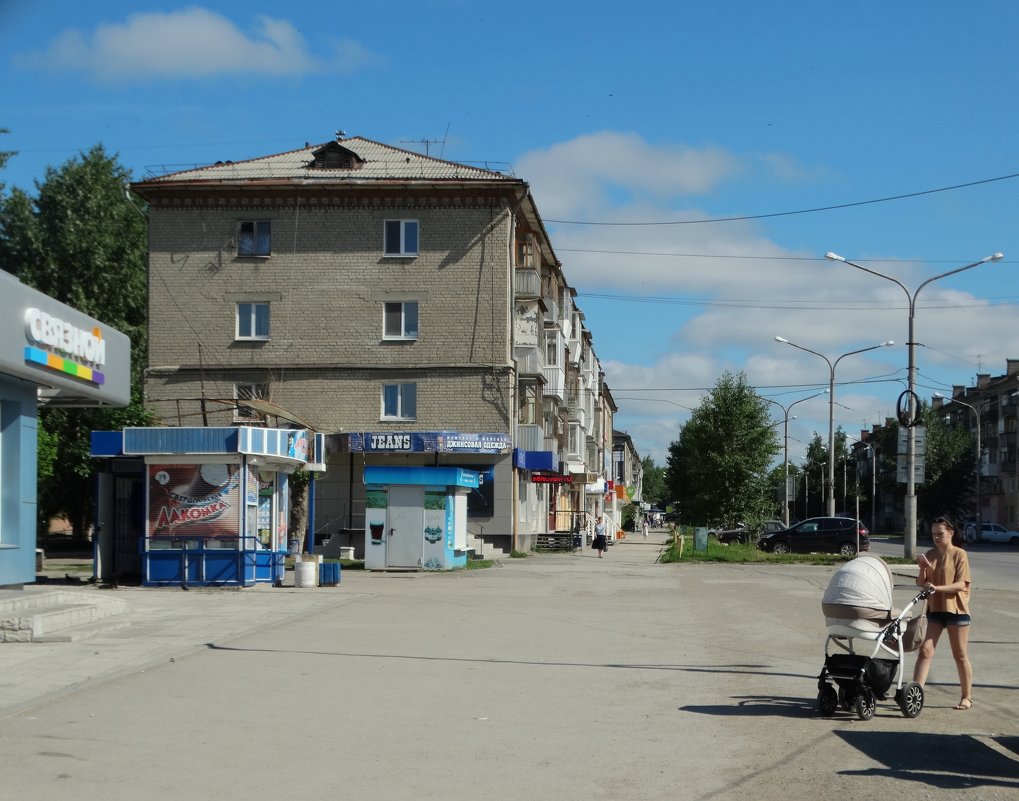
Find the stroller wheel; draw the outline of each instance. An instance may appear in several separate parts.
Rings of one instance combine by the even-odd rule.
[[[914,682],[905,683],[898,694],[897,700],[903,715],[908,718],[915,718],[921,713],[924,703],[924,690],[922,686]]]
[[[829,717],[833,715],[838,707],[838,695],[832,686],[826,684],[818,693],[817,701],[819,713],[825,717]]]
[[[868,688],[862,688],[856,696],[854,704],[856,713],[860,720],[866,721],[872,718],[874,714],[876,706],[876,699],[873,691]]]

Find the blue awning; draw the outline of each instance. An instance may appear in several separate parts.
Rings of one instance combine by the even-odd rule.
[[[532,471],[555,471],[559,468],[556,462],[556,453],[548,451],[526,451],[519,449],[514,449],[514,466],[520,469]]]

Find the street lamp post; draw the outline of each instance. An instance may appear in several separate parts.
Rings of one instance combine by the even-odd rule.
[[[845,357],[893,345],[894,341],[888,340],[880,344],[848,352],[837,357],[833,362],[826,356],[818,352],[792,342],[780,336],[775,336],[775,340],[820,357],[828,364],[830,373],[829,392],[829,421],[828,444],[828,475],[827,516],[835,516],[834,478],[834,425],[835,369],[839,362]]]
[[[788,527],[790,523],[788,483],[789,475],[788,444],[789,439],[788,426],[790,419],[795,419],[795,415],[790,418],[790,413],[793,407],[798,404],[825,394],[828,390],[795,401],[787,406],[784,406],[777,401],[764,397],[763,399],[777,406],[784,411],[784,468],[783,519],[784,526]]]
[[[949,399],[940,393],[934,393],[933,397],[942,399],[968,408],[974,413],[976,424],[976,436],[975,440],[976,452],[975,513],[975,538],[979,539],[982,531],[981,522],[981,511],[982,489],[981,483],[982,467],[981,424],[981,416],[979,410],[974,406],[954,398]]]
[[[914,324],[916,299],[920,291],[930,283],[981,265],[991,261],[1000,261],[1003,257],[1003,253],[997,252],[976,262],[939,274],[921,283],[913,293],[897,279],[851,261],[833,252],[825,253],[827,259],[841,262],[865,272],[895,283],[905,292],[908,300],[908,379],[906,421],[907,433],[905,518],[904,547],[904,556],[910,559],[915,558],[917,530],[917,506],[915,490],[915,474],[916,459],[914,427],[916,423],[919,406],[915,392]]]

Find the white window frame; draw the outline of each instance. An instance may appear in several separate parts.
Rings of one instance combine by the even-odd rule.
[[[234,408],[234,422],[242,423],[247,422],[265,422],[265,415],[252,408],[243,406],[243,400],[267,400],[269,395],[269,388],[267,384],[261,383],[243,383],[239,382],[234,384],[234,399],[237,403]]]
[[[415,219],[388,219],[384,221],[383,240],[383,253],[385,257],[394,258],[418,257],[420,249],[420,222]],[[399,251],[392,251],[388,250],[389,230],[391,224],[399,224]],[[412,225],[415,229],[415,247],[411,251],[407,245],[407,229]]]
[[[239,258],[267,258],[271,256],[272,248],[271,220],[242,220],[237,223],[236,253]],[[242,228],[248,225],[252,226],[251,237],[251,247],[250,252],[242,252]],[[259,230],[264,227],[266,235],[266,248],[263,253],[259,247]]]
[[[383,301],[383,339],[389,341],[415,341],[419,338],[420,322],[420,305],[418,301]],[[392,333],[387,330],[389,306],[400,306],[400,333]],[[408,305],[414,307],[415,328],[412,332],[408,331],[407,320]]]
[[[417,394],[417,384],[413,382],[403,382],[399,383],[383,383],[380,392],[380,419],[384,421],[411,421],[416,420]],[[397,408],[395,414],[386,414],[386,390],[391,387],[397,387],[396,394]],[[404,408],[407,403],[405,395],[408,391],[408,387],[412,389],[413,399],[413,413],[407,414]]]
[[[268,341],[271,337],[271,305],[269,301],[237,301],[236,305],[235,320],[235,340],[242,341]],[[266,327],[265,333],[260,333],[257,326],[258,318],[258,309],[264,307],[266,311],[265,319]],[[246,335],[241,333],[241,322],[247,316],[247,322],[251,333]],[[243,307],[249,307],[246,314],[242,314]]]

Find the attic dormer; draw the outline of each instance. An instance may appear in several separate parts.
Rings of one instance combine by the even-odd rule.
[[[356,170],[362,168],[365,162],[355,153],[336,142],[330,142],[312,152],[313,158],[308,167],[312,169],[335,169]]]

